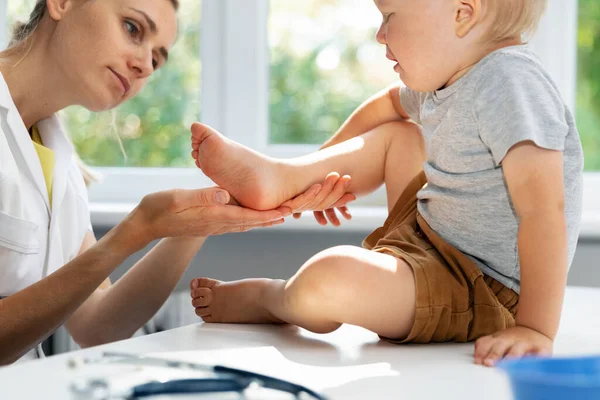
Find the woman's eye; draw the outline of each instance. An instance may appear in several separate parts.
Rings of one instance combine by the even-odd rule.
[[[135,37],[139,36],[140,32],[140,31],[136,25],[128,21],[125,21],[125,27],[130,35],[131,36],[135,38]]]
[[[158,63],[156,59],[153,59],[152,62],[153,68],[156,69],[157,69]]]

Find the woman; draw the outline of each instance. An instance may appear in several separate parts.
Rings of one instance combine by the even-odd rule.
[[[338,200],[343,179],[327,178],[318,196],[310,191],[277,210],[257,211],[229,205],[230,194],[218,188],[191,191],[175,190],[147,195],[127,218],[97,242],[91,230],[86,190],[82,175],[74,161],[74,152],[54,113],[74,103],[95,111],[111,109],[137,94],[152,73],[166,62],[176,35],[176,0],[38,0],[29,22],[16,30],[11,46],[0,54],[0,294],[0,364],[11,363],[33,349],[63,323],[76,342],[83,346],[91,346],[129,337],[156,312],[176,285],[190,261],[208,236],[282,223],[285,216],[323,203],[332,204]],[[108,277],[126,258],[158,238],[165,238],[113,286]]]

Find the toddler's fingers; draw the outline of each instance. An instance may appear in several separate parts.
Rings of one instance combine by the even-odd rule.
[[[552,349],[547,348],[543,347],[536,346],[531,350],[531,354],[533,354],[541,356],[551,356],[552,354]]]
[[[533,348],[530,344],[523,342],[518,342],[514,344],[508,350],[506,354],[507,357],[516,358],[520,358],[530,353],[533,349]]]
[[[474,360],[476,364],[483,364],[484,358],[489,352],[493,343],[493,340],[491,336],[486,336],[478,339],[475,343],[474,356]]]
[[[352,219],[352,216],[348,208],[344,206],[343,207],[339,207],[338,209],[342,215],[343,215],[345,219],[350,220]]]
[[[324,226],[328,224],[327,220],[325,217],[323,212],[321,211],[314,211],[313,214],[315,218],[319,224]]]
[[[324,211],[328,219],[331,223],[332,225],[336,226],[336,227],[341,225],[340,221],[339,220],[335,211],[335,209],[331,208]]]
[[[484,361],[484,365],[489,366],[489,367],[493,366],[506,355],[508,349],[512,346],[512,342],[504,340],[496,340],[489,353],[485,356]]]

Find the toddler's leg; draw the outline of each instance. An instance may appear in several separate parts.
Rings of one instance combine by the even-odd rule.
[[[192,128],[192,154],[198,166],[216,183],[227,190],[243,205],[257,209],[269,209],[277,207],[287,200],[306,190],[313,184],[321,182],[329,172],[336,172],[353,176],[348,192],[363,194],[372,191],[385,182],[388,190],[388,206],[391,207],[409,181],[418,173],[425,158],[424,144],[418,126],[408,122],[393,122],[381,126],[360,136],[323,150],[305,156],[287,160],[274,159],[263,155],[223,137],[217,132],[203,125],[195,124]]]
[[[288,281],[264,279],[251,279],[225,283],[205,278],[198,278],[198,289],[192,289],[193,304],[196,308],[196,313],[207,322],[254,323],[270,323],[285,322],[295,324],[317,333],[325,333],[336,330],[343,322],[361,326],[385,337],[400,338],[407,336],[413,323],[415,310],[415,283],[412,270],[407,263],[391,256],[352,246],[341,246],[323,251],[312,258]]]

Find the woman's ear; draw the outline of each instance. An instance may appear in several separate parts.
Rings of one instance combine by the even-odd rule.
[[[46,3],[49,15],[53,20],[58,21],[64,18],[64,16],[71,8],[73,4],[73,0],[46,0]]]
[[[457,36],[461,38],[465,37],[481,20],[482,10],[481,0],[456,0],[455,21],[455,31]]]

